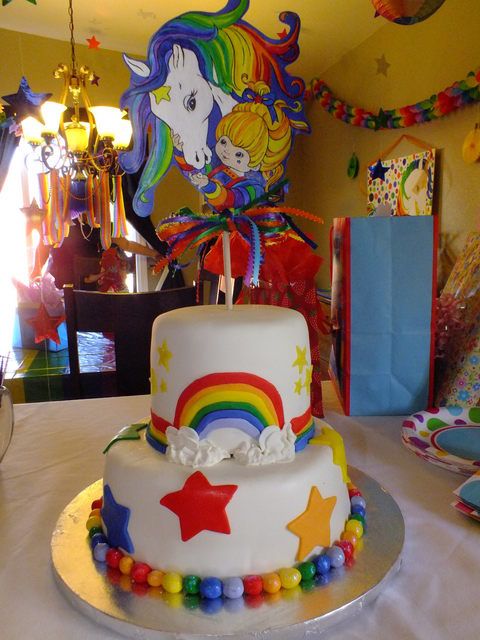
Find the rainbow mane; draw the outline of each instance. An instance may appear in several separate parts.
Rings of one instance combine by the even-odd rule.
[[[153,206],[153,189],[172,165],[173,147],[169,127],[151,112],[149,93],[164,84],[168,70],[168,61],[175,43],[196,53],[202,75],[210,82],[223,90],[239,102],[248,82],[261,80],[267,83],[277,98],[283,100],[295,113],[298,129],[309,130],[301,104],[304,88],[302,79],[287,74],[286,67],[298,57],[299,51],[297,43],[300,25],[299,16],[286,11],[280,15],[280,20],[290,28],[277,40],[269,38],[241,19],[249,5],[249,0],[229,0],[224,8],[217,13],[195,12],[186,13],[168,22],[157,31],[150,40],[146,62],[150,70],[148,78],[132,72],[130,88],[122,95],[121,106],[128,109],[133,128],[133,149],[120,155],[120,164],[127,173],[134,173],[140,170],[147,158],[133,202],[136,212],[142,216],[149,216]],[[210,143],[214,142],[214,126],[209,133]],[[148,131],[151,135],[147,145]]]
[[[151,422],[147,431],[147,440],[158,450],[164,452],[168,443],[165,433],[168,425],[176,428],[189,427],[195,430],[201,439],[207,438],[210,433],[219,429],[235,428],[257,439],[264,428],[273,425],[283,428],[285,423],[282,400],[275,386],[260,376],[248,373],[224,373],[210,374],[196,380],[185,388],[179,397],[172,426],[167,420],[152,413]],[[303,449],[313,433],[313,419],[309,409],[304,414],[291,420],[292,428],[297,437],[295,447],[296,451]]]

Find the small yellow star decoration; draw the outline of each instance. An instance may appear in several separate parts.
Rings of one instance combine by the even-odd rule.
[[[159,366],[165,367],[166,371],[169,371],[169,361],[173,354],[169,351],[168,346],[166,340],[163,340],[162,345],[158,348],[159,362],[158,361]]]
[[[165,393],[167,390],[167,385],[166,381],[162,378],[160,384],[160,391],[161,393]]]
[[[300,375],[303,371],[303,368],[307,366],[306,351],[306,347],[302,348],[297,345],[296,347],[297,357],[295,361],[292,364],[293,367],[299,367],[299,371]]]
[[[298,367],[300,377],[294,382],[294,393],[300,395],[303,387],[308,395],[312,378],[313,366],[308,364],[306,355],[307,347],[299,347],[297,344],[296,349],[296,354],[297,356],[295,360],[292,364],[292,367]],[[305,381],[302,380],[302,374],[305,367]]]
[[[310,492],[308,503],[306,510],[296,518],[287,524],[287,529],[300,538],[296,561],[302,561],[318,546],[330,546],[330,522],[332,513],[336,503],[336,496],[323,499],[317,487],[313,486]]]
[[[155,370],[153,367],[151,368],[150,381],[151,393],[152,395],[157,393],[158,386],[156,376]]]

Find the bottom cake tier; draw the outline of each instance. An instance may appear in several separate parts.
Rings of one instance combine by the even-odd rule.
[[[329,444],[311,444],[291,462],[257,466],[244,466],[232,460],[226,460],[214,466],[196,469],[171,462],[147,444],[143,429],[138,429],[136,439],[119,439],[107,450],[104,477],[103,503],[101,509],[102,526],[110,545],[117,547],[137,561],[165,571],[188,575],[227,577],[264,573],[295,565],[316,555],[339,539],[350,513],[350,506],[344,454]]]

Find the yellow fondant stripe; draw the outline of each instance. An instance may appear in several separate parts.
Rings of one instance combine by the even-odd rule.
[[[308,444],[328,446],[332,447],[333,457],[333,462],[341,468],[343,481],[347,484],[350,480],[348,475],[346,458],[343,440],[341,436],[331,427],[325,423],[321,423],[321,434],[312,438]]]

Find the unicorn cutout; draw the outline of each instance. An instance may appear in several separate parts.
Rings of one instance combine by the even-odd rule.
[[[215,152],[217,124],[247,100],[257,100],[248,89],[259,81],[268,87],[269,111],[287,113],[292,134],[289,139],[287,151],[279,162],[285,166],[295,133],[310,131],[303,110],[304,82],[285,70],[298,56],[299,16],[289,12],[280,14],[280,20],[287,25],[278,39],[269,38],[242,19],[249,5],[249,0],[228,0],[226,6],[217,13],[189,12],[166,23],[151,37],[145,62],[123,55],[131,74],[131,85],[122,96],[121,107],[128,109],[133,127],[133,149],[120,155],[120,164],[127,173],[142,172],[132,206],[140,216],[149,216],[152,210],[156,185],[175,162],[190,183],[192,174],[209,174],[220,162]]]

